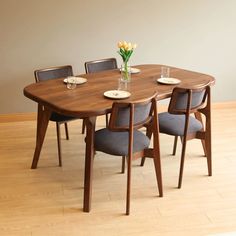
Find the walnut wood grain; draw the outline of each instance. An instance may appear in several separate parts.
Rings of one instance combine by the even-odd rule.
[[[107,113],[110,111],[113,101],[112,99],[108,99],[103,96],[103,93],[108,90],[113,90],[118,88],[118,80],[120,77],[120,72],[119,69],[90,74],[79,75],[88,79],[87,83],[79,85],[73,90],[69,90],[63,82],[63,78],[42,82],[25,87],[24,91],[24,95],[38,103],[42,104],[59,113],[79,117],[85,117],[102,115]],[[134,68],[138,68],[142,71],[137,74],[132,74],[132,80],[130,86],[131,97],[128,100],[132,101],[144,98],[151,95],[155,92],[158,92],[158,100],[170,97],[173,89],[176,85],[165,85],[157,83],[156,81],[160,76],[161,65],[139,65]],[[214,79],[212,76],[196,72],[189,71],[177,68],[171,67],[171,77],[177,78],[181,80],[180,87],[193,87],[205,84],[210,81],[214,84]]]

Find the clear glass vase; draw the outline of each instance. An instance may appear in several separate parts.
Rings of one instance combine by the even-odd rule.
[[[128,62],[123,62],[123,64],[121,66],[121,80],[123,80],[125,82],[130,82],[131,80],[131,70],[129,65]]]

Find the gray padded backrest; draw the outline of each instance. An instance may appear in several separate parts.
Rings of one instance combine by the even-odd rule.
[[[205,90],[201,91],[193,91],[192,96],[192,100],[190,109],[194,108],[198,106],[202,103],[205,92]],[[186,93],[178,93],[177,96],[177,100],[176,104],[175,109],[179,110],[180,109],[185,109],[187,108],[188,94]]]
[[[41,70],[36,70],[35,73],[35,77],[37,82],[40,81],[51,80],[49,79],[63,78],[69,76],[73,76],[73,71],[71,66],[61,66],[63,67],[45,69]]]
[[[88,62],[85,63],[85,67],[86,73],[92,73],[104,71],[108,70],[117,69],[117,63],[115,58],[110,58],[112,59],[107,59],[94,61]]]
[[[134,110],[134,124],[137,124],[146,120],[149,116],[150,115],[151,103],[147,103],[149,104],[141,105],[135,105]],[[130,107],[127,107],[123,108],[119,108],[116,120],[116,126],[119,127],[129,126],[130,112]]]
[[[168,112],[172,114],[183,114],[195,112],[196,110],[205,106],[205,102],[209,92],[209,85],[203,85],[202,87],[196,88],[187,88],[175,87],[172,93],[172,94],[168,109]],[[188,103],[190,103],[189,106],[189,111],[188,108]]]

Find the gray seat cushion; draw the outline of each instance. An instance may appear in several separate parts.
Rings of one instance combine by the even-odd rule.
[[[60,122],[69,121],[75,119],[74,117],[62,115],[55,112],[52,112],[50,119],[51,121]]]
[[[158,115],[159,119],[159,124],[160,132],[163,133],[171,135],[179,136],[183,136],[184,134],[185,119],[185,115],[177,115],[171,114],[167,112],[163,112],[165,113],[161,113]],[[201,130],[203,127],[200,121],[191,116],[190,117],[189,122],[188,133],[194,133]]]
[[[95,132],[95,148],[97,151],[101,151],[108,154],[119,156],[127,156],[128,154],[129,137],[129,133],[127,132],[113,132],[105,128]],[[149,147],[150,141],[148,137],[141,132],[136,130],[135,129],[134,133],[133,152],[137,152]]]

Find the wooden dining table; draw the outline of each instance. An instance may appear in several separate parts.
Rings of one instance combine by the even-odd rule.
[[[104,96],[104,92],[110,90],[114,90],[118,88],[118,82],[121,76],[119,69],[89,74],[82,74],[78,76],[88,79],[87,82],[79,85],[73,90],[68,89],[62,78],[35,83],[29,85],[24,88],[24,95],[38,104],[36,145],[35,149],[31,169],[37,168],[37,164],[39,159],[41,150],[48,125],[49,119],[53,111],[61,114],[83,119],[85,120],[86,128],[86,136],[85,141],[86,145],[85,156],[84,185],[84,195],[83,210],[88,213],[91,208],[92,187],[93,169],[94,145],[94,137],[96,117],[102,115],[107,114],[111,112],[112,105],[115,99],[111,99]],[[170,77],[176,78],[180,80],[180,84],[175,85],[158,83],[156,79],[160,78],[161,70],[162,65],[152,64],[147,64],[134,66],[141,72],[133,74],[129,86],[130,97],[126,98],[126,101],[134,101],[149,97],[156,92],[158,93],[157,100],[162,100],[170,97],[172,93],[173,88],[177,86],[186,87],[196,87],[211,83],[212,86],[216,80],[210,75],[169,66],[170,70]]]

